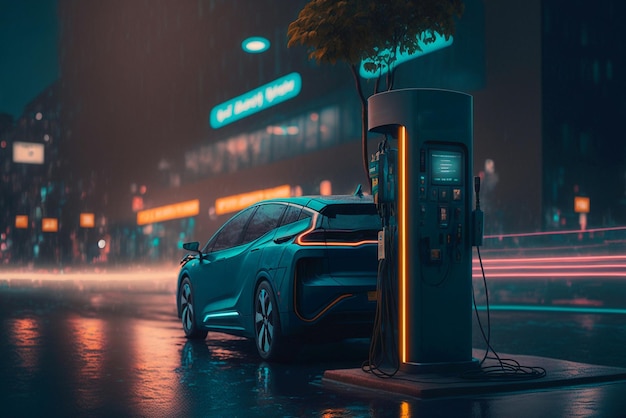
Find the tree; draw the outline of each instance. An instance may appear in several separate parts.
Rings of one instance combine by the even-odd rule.
[[[437,34],[447,39],[455,33],[456,19],[460,18],[464,9],[463,0],[311,0],[300,12],[297,19],[288,26],[288,48],[299,44],[307,47],[310,59],[314,59],[319,63],[335,64],[340,61],[348,64],[354,79],[357,92],[361,103],[362,129],[362,151],[363,167],[369,183],[368,152],[367,147],[367,125],[368,121],[367,100],[364,94],[358,70],[362,60],[366,60],[365,70],[379,74],[374,86],[374,93],[378,92],[383,70],[387,70],[385,79],[387,91],[392,89],[396,68],[394,64],[399,53],[411,54],[421,50],[421,45],[434,42]]]

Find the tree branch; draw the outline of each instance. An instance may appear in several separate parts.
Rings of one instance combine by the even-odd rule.
[[[356,88],[361,104],[361,131],[362,135],[361,139],[362,157],[363,169],[367,180],[368,188],[371,194],[371,185],[369,177],[369,160],[367,136],[368,130],[368,112],[367,101],[364,95],[361,84],[356,64],[349,64],[354,79]]]

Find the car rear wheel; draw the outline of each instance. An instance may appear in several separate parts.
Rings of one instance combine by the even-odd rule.
[[[264,359],[270,361],[285,360],[283,347],[285,342],[281,334],[279,313],[273,291],[270,285],[267,281],[263,281],[259,285],[255,293],[255,337],[256,345],[259,355]]]
[[[192,339],[202,339],[206,338],[208,332],[205,330],[199,329],[196,322],[196,318],[194,302],[193,288],[189,279],[185,278],[181,284],[179,294],[180,315],[184,332],[187,338]]]

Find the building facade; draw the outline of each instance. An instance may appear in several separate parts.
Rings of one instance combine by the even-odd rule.
[[[175,4],[152,4],[147,13],[134,3],[120,2],[107,7],[60,2],[62,73],[65,84],[63,102],[72,112],[66,120],[75,154],[97,153],[101,158],[85,167],[119,186],[118,195],[109,199],[108,211],[128,236],[120,242],[144,242],[139,253],[149,252],[155,257],[173,257],[183,241],[207,239],[239,206],[233,202],[248,202],[255,196],[267,196],[269,191],[310,194],[327,193],[352,193],[360,183],[368,188],[369,180],[364,172],[361,143],[361,109],[352,75],[346,65],[320,65],[307,59],[307,52],[303,47],[287,48],[287,28],[307,2],[301,1],[275,7],[272,1],[251,2],[216,0]],[[398,66],[394,88],[438,88],[462,91],[474,95],[474,168],[485,179],[482,199],[488,211],[487,231],[538,229],[541,224],[541,169],[520,177],[517,171],[520,158],[541,168],[540,107],[527,105],[540,101],[540,47],[530,45],[531,57],[509,51],[511,45],[527,45],[518,32],[506,31],[508,23],[521,21],[539,43],[540,0],[514,11],[478,0],[469,0],[451,44]],[[262,88],[280,91],[279,81],[297,77],[297,90],[276,105],[261,107],[255,94]],[[270,49],[254,55],[242,51],[241,42],[252,35],[270,40]],[[374,93],[375,79],[361,78],[366,97]],[[367,154],[375,152],[380,139],[370,134]],[[525,120],[513,129],[506,122]],[[533,71],[511,71],[521,65]],[[492,41],[505,36],[508,44]],[[115,171],[107,166],[115,158]]]
[[[565,1],[551,0],[542,3],[542,93],[544,184],[543,203],[546,229],[575,229],[585,225],[596,226],[623,225],[626,220],[626,145],[623,121],[626,116],[626,47],[624,39],[624,28],[619,18],[626,10],[626,3],[612,0],[604,0],[594,3],[592,8],[584,1]],[[583,204],[574,211],[577,201]]]
[[[182,241],[205,241],[236,209],[258,198],[279,194],[352,193],[359,184],[368,189],[361,153],[361,109],[351,72],[344,64],[321,65],[309,60],[303,47],[287,48],[287,28],[307,1],[291,1],[275,8],[275,1],[212,0],[160,3],[115,1],[99,4],[59,0],[60,35],[59,40],[61,78],[57,86],[58,136],[64,139],[56,157],[65,159],[62,179],[52,181],[61,192],[63,225],[81,238],[80,254],[102,255],[94,243],[106,236],[112,260],[177,259]],[[467,0],[452,43],[398,66],[394,88],[437,88],[461,91],[474,96],[474,174],[483,177],[481,203],[486,214],[486,234],[500,234],[557,229],[610,226],[622,222],[626,192],[626,164],[620,122],[624,113],[624,51],[618,16],[624,7],[615,0],[603,0],[590,8],[585,1],[533,0],[527,2]],[[243,51],[242,42],[253,35],[268,39],[271,45],[266,51],[254,54]],[[81,212],[94,214],[94,228],[74,225]],[[370,133],[367,152],[372,155],[381,139]],[[367,96],[373,93],[374,79],[360,79]],[[587,198],[587,207],[575,205],[575,198]],[[24,179],[30,176],[12,165]],[[49,201],[45,210],[54,211]]]

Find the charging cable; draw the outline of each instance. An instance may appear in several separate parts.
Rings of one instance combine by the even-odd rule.
[[[474,290],[472,284],[472,296],[476,318],[483,338],[487,347],[484,355],[480,363],[480,368],[476,370],[469,370],[460,376],[467,379],[473,379],[481,381],[490,380],[517,380],[536,379],[546,376],[546,370],[541,367],[535,367],[523,366],[513,359],[505,359],[500,357],[491,345],[491,327],[490,318],[489,297],[485,273],[480,252],[480,247],[483,243],[484,225],[484,215],[480,207],[480,177],[476,176],[474,179],[474,186],[476,205],[472,218],[473,222],[472,241],[472,245],[476,247],[478,257],[481,270],[485,294],[487,329],[486,335],[477,307]],[[486,359],[496,360],[496,365],[490,366],[484,366]],[[489,357],[490,351],[495,356]]]

